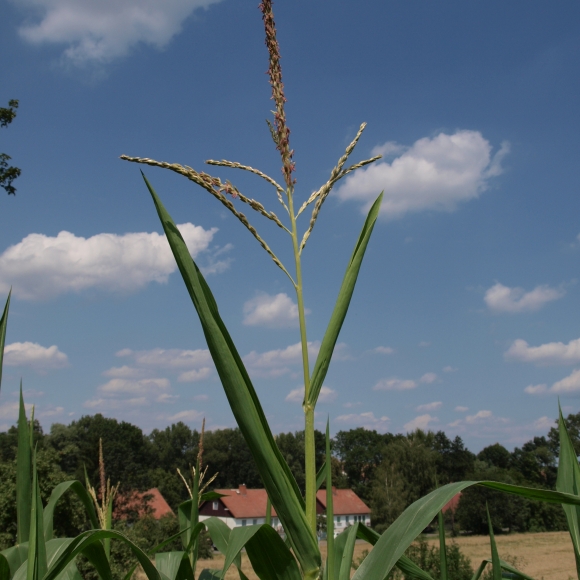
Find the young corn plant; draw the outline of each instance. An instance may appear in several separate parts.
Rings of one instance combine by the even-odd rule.
[[[269,58],[269,76],[275,108],[273,122],[268,122],[270,133],[282,162],[283,185],[262,171],[238,162],[209,160],[209,165],[242,170],[255,174],[271,185],[286,215],[284,220],[259,202],[243,194],[230,182],[183,165],[139,157],[120,156],[124,160],[168,169],[186,177],[207,191],[235,215],[288,278],[295,292],[298,306],[304,382],[305,460],[306,490],[304,498],[277,446],[256,393],[241,358],[219,313],[217,304],[209,287],[191,256],[178,229],[147,178],[143,176],[182,276],[199,318],[206,341],[234,416],[248,444],[269,497],[285,530],[287,543],[268,525],[229,529],[222,521],[212,518],[204,521],[215,544],[226,556],[222,577],[233,563],[240,570],[240,552],[244,547],[256,573],[261,580],[285,579],[290,580],[324,578],[328,580],[349,580],[355,538],[364,538],[375,546],[356,571],[354,580],[384,580],[395,565],[410,577],[428,579],[428,575],[404,556],[405,550],[455,494],[472,485],[476,484],[538,500],[564,504],[575,527],[572,535],[576,556],[580,559],[580,528],[578,483],[580,474],[576,458],[562,479],[559,491],[546,491],[489,481],[452,483],[437,489],[413,504],[380,536],[359,522],[329,542],[327,562],[323,565],[316,537],[316,490],[325,478],[327,489],[331,489],[329,449],[325,471],[317,477],[314,458],[314,414],[318,398],[354,289],[366,249],[380,209],[382,194],[377,197],[368,214],[348,264],[333,312],[312,369],[309,359],[303,292],[301,257],[323,205],[335,184],[352,171],[376,161],[378,156],[344,167],[366,127],[364,123],[332,171],[328,180],[296,209],[293,151],[290,146],[279,52],[271,0],[260,3]],[[261,216],[273,222],[289,237],[293,253],[293,267],[284,264],[233,201],[244,204]],[[310,218],[301,236],[298,229],[298,218],[312,204]],[[327,523],[332,537],[332,494],[329,494]]]

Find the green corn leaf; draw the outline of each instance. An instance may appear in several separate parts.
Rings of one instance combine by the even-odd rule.
[[[301,580],[299,568],[295,559],[291,552],[279,535],[271,526],[265,524],[260,526],[258,530],[245,544],[247,554],[249,559],[256,574],[260,580]]]
[[[325,440],[325,449],[324,478],[326,481],[326,515],[327,537],[327,555],[326,574],[328,580],[335,580],[339,570],[336,566],[334,527],[333,492],[332,487],[332,478],[331,461],[330,442],[329,419],[327,421]],[[317,488],[318,486],[318,478],[317,476]]]
[[[93,544],[100,543],[106,538],[119,540],[127,544],[140,564],[149,580],[162,580],[155,567],[145,552],[144,552],[137,546],[121,533],[111,530],[90,530],[77,535],[55,560],[42,580],[57,580],[59,576],[68,565],[72,561],[81,553],[90,553],[90,548]],[[103,549],[100,556],[100,565],[105,567],[106,556]]]
[[[0,554],[8,563],[10,570],[10,576],[12,578],[21,565],[27,561],[28,549],[28,543],[24,543],[22,544],[18,544],[0,552]]]
[[[58,484],[53,490],[43,513],[44,523],[44,530],[45,540],[50,540],[53,536],[53,520],[55,507],[63,495],[69,490],[76,493],[77,496],[81,501],[88,515],[92,527],[96,529],[100,527],[98,521],[93,502],[91,497],[84,486],[78,480],[72,480]]]
[[[9,307],[11,295],[11,291],[10,291],[6,302],[2,316],[0,319],[0,387],[1,385],[2,371],[4,350],[5,344],[5,339],[7,326]]]
[[[244,547],[259,530],[260,525],[253,525],[251,526],[237,527],[231,530],[225,558],[222,575],[223,579],[231,565],[235,563],[237,558],[240,557],[240,552]],[[241,560],[240,564],[239,568],[241,568]]]
[[[32,458],[32,470],[33,476],[30,524],[29,548],[28,552],[26,580],[41,580],[44,576],[47,570],[47,558],[46,545],[44,537],[43,510],[36,467],[36,451]]]
[[[5,580],[9,580],[11,577],[11,571],[9,563],[6,557],[0,553],[0,579]]]
[[[255,391],[243,363],[219,314],[215,300],[207,284],[193,260],[179,231],[147,179],[143,176],[154,202],[164,230],[182,276],[200,320],[207,344],[231,408],[240,429],[252,453],[262,480],[303,570],[305,576],[317,576],[321,565],[320,554],[314,534],[310,529],[304,513],[304,502],[294,478],[276,444]]]
[[[336,540],[335,555],[335,570],[338,570],[338,580],[350,580],[350,575],[353,559],[355,544],[357,537],[358,523],[355,523],[340,534]],[[337,556],[341,552],[341,560],[339,565]],[[344,536],[345,538],[344,542],[340,542]]]
[[[580,495],[580,468],[574,447],[567,430],[560,406],[559,407],[559,432],[560,450],[556,488],[556,490],[576,495]],[[578,577],[580,578],[580,506],[563,505],[573,546],[575,557]]]
[[[492,576],[493,580],[502,580],[502,573],[499,555],[497,549],[490,515],[488,507],[486,502],[486,510],[488,526],[490,538],[490,542],[492,566]]]
[[[194,580],[194,573],[187,552],[167,552],[157,554],[155,558],[156,569],[169,580]]]
[[[434,580],[431,576],[416,565],[411,559],[404,555],[399,558],[396,564],[396,566],[408,577],[413,580]],[[380,534],[361,523],[360,522],[357,533],[357,537],[369,543],[374,546],[380,537]]]
[[[192,523],[192,500],[188,500],[178,505],[178,517],[182,542],[185,551],[189,552],[192,548],[193,544],[205,526],[200,522],[194,525]],[[169,542],[164,542],[163,545],[167,543]]]
[[[319,470],[316,477],[316,489],[319,490],[324,482],[326,478],[326,463],[325,461]]]
[[[334,349],[343,323],[345,319],[353,293],[364,255],[380,209],[383,193],[381,193],[370,209],[348,265],[330,321],[321,344],[312,374],[310,388],[306,404],[315,407],[321,389],[328,370]]]
[[[214,544],[221,553],[225,556],[228,551],[228,547],[231,533],[231,529],[221,519],[214,517],[210,517],[203,521]],[[233,561],[241,575],[241,555],[239,554]]]
[[[430,493],[408,507],[390,527],[385,531],[377,542],[375,548],[363,562],[354,575],[352,580],[383,580],[410,544],[433,519],[437,513],[455,494],[472,485],[476,484],[532,499],[540,500],[550,503],[558,503],[576,506],[580,505],[580,496],[562,492],[538,489],[490,481],[464,481],[446,485]]]
[[[30,444],[29,430],[22,391],[22,383],[20,386],[20,398],[18,428],[17,469],[17,540],[19,544],[29,541],[30,526],[31,522],[30,518],[32,503],[32,450]]]
[[[442,511],[438,511],[438,525],[440,548],[440,565],[441,575],[440,580],[448,580],[448,573],[447,558],[445,538],[445,529],[443,513]]]
[[[518,570],[512,566],[508,563],[500,559],[500,563],[502,570],[502,578],[510,578],[514,580],[533,580],[535,579],[526,574]],[[484,559],[470,580],[479,580],[481,577],[487,565],[492,563],[492,559]]]
[[[85,546],[82,553],[86,557],[96,570],[101,580],[113,580],[113,576],[105,547],[102,542],[94,542]]]

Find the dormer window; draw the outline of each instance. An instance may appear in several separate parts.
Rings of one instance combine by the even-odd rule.
[[[214,501],[212,504],[212,508],[214,511],[218,510],[219,506],[219,505],[217,501]]]

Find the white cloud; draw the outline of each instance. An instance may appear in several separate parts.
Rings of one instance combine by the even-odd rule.
[[[203,380],[207,378],[211,373],[212,369],[209,367],[204,367],[200,369],[195,369],[181,373],[177,380],[180,382],[195,382]]]
[[[468,407],[462,406],[456,406],[454,410],[454,411],[459,412],[466,412],[470,409]]]
[[[502,173],[501,161],[509,151],[509,145],[506,141],[492,158],[490,144],[478,131],[460,130],[451,135],[442,133],[432,138],[426,137],[415,142],[411,147],[403,148],[392,143],[377,147],[375,152],[402,153],[391,162],[385,161],[373,164],[350,175],[336,192],[340,199],[363,202],[363,209],[365,213],[380,191],[385,190],[380,214],[390,219],[399,218],[407,213],[430,209],[442,211],[453,211],[460,202],[476,198],[487,189],[489,179]]]
[[[56,345],[48,347],[44,347],[36,343],[28,342],[16,342],[6,346],[4,352],[4,364],[8,366],[30,366],[38,372],[44,372],[69,366],[68,358],[66,354],[60,351]]]
[[[420,341],[418,344],[418,346],[422,348],[426,348],[430,346],[431,346],[431,342],[427,341]]]
[[[246,302],[243,307],[244,317],[243,324],[250,326],[263,326],[273,328],[277,328],[294,327],[298,326],[298,308],[296,303],[285,293],[280,293],[275,295],[271,295],[264,293],[260,293],[259,295]]]
[[[151,282],[164,283],[177,268],[174,258],[164,235],[156,233],[100,234],[87,238],[79,237],[67,231],[61,231],[55,238],[40,234],[30,234],[17,244],[6,249],[0,256],[0,292],[5,293],[12,287],[17,298],[28,300],[47,300],[64,293],[95,289],[116,293],[135,292]],[[218,228],[207,229],[187,223],[178,226],[192,257],[207,249]]]
[[[290,367],[300,364],[302,359],[301,343],[296,343],[285,348],[272,350],[262,353],[253,351],[243,357],[244,363],[253,376],[260,377],[277,377],[286,374],[290,372]],[[317,356],[320,344],[319,342],[308,342],[308,348],[309,356],[314,359]]]
[[[374,385],[373,390],[408,390],[416,388],[419,385],[416,381],[408,379],[404,380],[396,378],[389,379],[384,379],[378,382]]]
[[[446,373],[452,373],[457,371],[458,369],[454,367],[448,365],[441,370]]]
[[[564,290],[552,288],[546,285],[540,285],[528,292],[519,287],[510,288],[499,283],[497,283],[487,290],[484,297],[485,303],[492,312],[499,313],[517,313],[535,311],[539,310],[546,303],[562,298],[565,294]]]
[[[33,44],[51,44],[64,45],[63,60],[77,66],[83,66],[89,63],[105,64],[117,58],[127,55],[133,47],[142,43],[162,49],[181,31],[184,22],[195,10],[208,7],[219,0],[165,0],[161,2],[153,0],[124,0],[120,1],[92,0],[12,0],[22,7],[31,7],[33,16],[19,30],[21,37]]]
[[[169,380],[165,378],[157,378],[136,380],[115,378],[98,387],[98,391],[108,396],[126,395],[131,394],[138,395],[157,394],[161,391],[167,390],[170,386]]]
[[[141,378],[146,371],[145,370],[124,365],[120,367],[113,367],[102,373],[105,376],[113,378],[119,378],[128,379]]]
[[[184,410],[176,413],[167,417],[166,416],[166,420],[173,422],[180,422],[178,421],[187,422],[192,422],[197,420],[204,415],[200,412],[192,409],[190,410]]]
[[[130,349],[123,349],[117,352],[115,356],[122,357],[132,357],[137,365],[144,367],[172,369],[188,369],[201,368],[213,363],[208,349],[185,350],[181,349],[165,349],[157,348],[152,350],[134,351]]]
[[[532,395],[539,395],[551,393],[551,394],[568,395],[575,395],[580,394],[580,369],[575,369],[570,375],[552,384],[552,385],[549,389],[546,384],[530,385],[524,389],[525,392]]]
[[[389,417],[385,416],[381,416],[380,418],[375,417],[374,412],[366,412],[358,414],[347,414],[336,417],[336,421],[353,425],[357,427],[362,427],[367,429],[386,430],[390,421]]]
[[[433,417],[429,414],[424,414],[414,418],[414,419],[408,422],[404,426],[404,430],[407,432],[411,432],[417,430],[417,429],[426,430],[429,428],[430,423],[438,422],[438,417]]]
[[[580,338],[572,340],[568,343],[556,342],[548,343],[535,347],[530,347],[526,341],[521,339],[516,339],[506,352],[504,356],[507,360],[514,360],[524,362],[531,362],[539,364],[573,364],[580,361]]]
[[[474,415],[468,415],[465,419],[465,423],[472,424],[491,419],[493,415],[492,411],[486,410],[480,410]]]
[[[554,419],[546,416],[543,416],[534,421],[533,426],[535,429],[542,430],[547,430],[554,426]]]
[[[137,407],[149,406],[149,400],[145,397],[134,397],[136,398],[124,399],[102,398],[87,400],[84,404],[85,407],[102,411],[108,411],[131,410]]]
[[[437,378],[437,374],[430,372],[424,374],[418,381],[409,379],[404,380],[396,378],[384,379],[380,380],[374,385],[373,390],[410,390],[416,388],[420,383],[427,384],[433,383]]]
[[[430,403],[421,405],[419,405],[415,410],[420,413],[437,410],[438,409],[442,406],[442,402],[438,401]]]
[[[321,388],[320,393],[317,401],[323,403],[327,402],[331,402],[335,400],[337,395],[336,391],[329,387],[323,385]],[[291,390],[289,394],[286,396],[285,400],[289,402],[302,403],[304,398],[304,385],[295,389]]]
[[[395,352],[393,348],[389,347],[382,346],[378,346],[371,351],[374,353],[387,355],[391,355]]]
[[[527,386],[524,390],[527,394],[536,395],[544,394],[548,392],[548,388],[546,384],[539,384],[535,385],[531,385]]]

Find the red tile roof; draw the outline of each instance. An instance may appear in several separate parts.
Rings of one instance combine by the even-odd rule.
[[[136,510],[140,517],[150,515],[156,519],[160,519],[163,516],[169,513],[174,513],[160,492],[156,487],[143,492],[134,491],[128,497],[118,496],[115,501],[116,506],[115,511],[115,517],[121,519],[126,519],[126,511]],[[145,507],[144,504],[144,496],[150,496]]]
[[[243,485],[236,489],[215,489],[216,492],[224,495],[221,500],[233,518],[264,518],[266,513],[267,495],[265,489],[248,489]],[[333,489],[333,500],[334,514],[339,515],[371,514],[370,508],[350,489]],[[319,490],[316,498],[323,508],[326,509],[326,490]],[[271,515],[276,516],[276,511],[272,508]]]
[[[457,508],[462,494],[463,493],[459,492],[444,506],[443,505],[442,512],[445,513],[450,510],[454,513]]]
[[[333,488],[333,510],[335,515],[366,514],[370,514],[371,512],[370,508],[357,496],[355,492],[349,489],[339,489]],[[317,493],[317,499],[326,510],[326,490],[319,490]]]
[[[220,499],[229,511],[232,517],[237,518],[264,518],[266,513],[267,501],[267,494],[265,489],[248,489],[244,486],[241,486],[237,489],[215,489],[216,492],[224,495]],[[276,516],[276,511],[272,508],[271,515]]]

